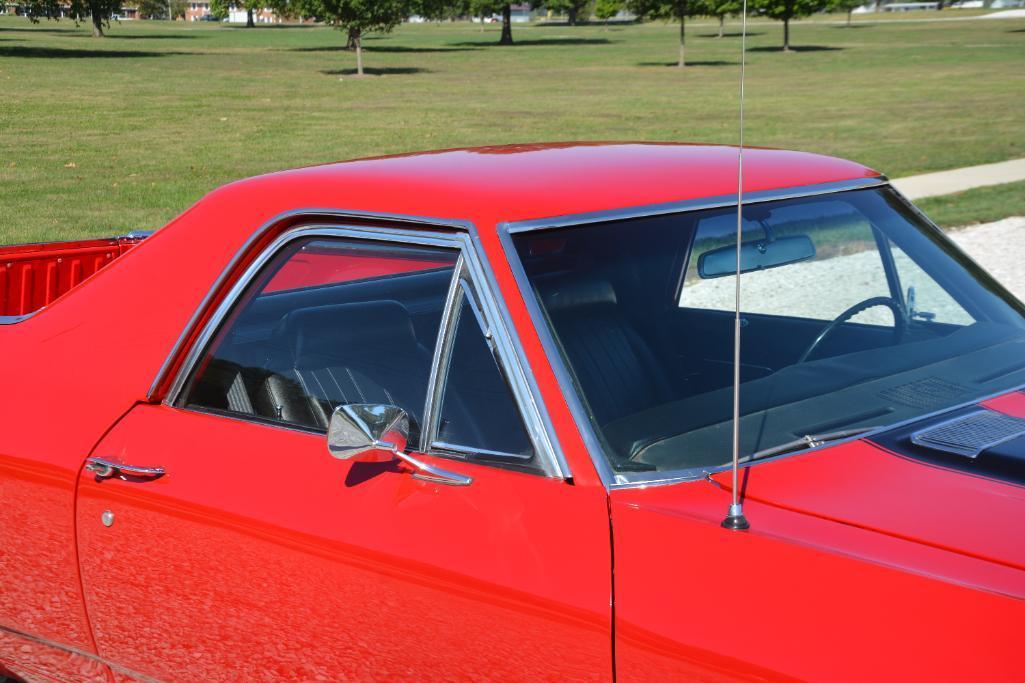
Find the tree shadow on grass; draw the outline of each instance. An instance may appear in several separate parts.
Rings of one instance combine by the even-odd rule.
[[[237,30],[302,30],[318,28],[324,28],[323,24],[257,24],[251,28],[241,24],[226,24],[222,23],[221,26],[228,29]]]
[[[56,48],[50,48],[26,46],[2,46],[0,50],[0,57],[23,58],[44,58],[64,59],[87,58],[115,58],[162,57],[174,55],[186,55],[194,53],[164,51],[160,52],[150,51],[106,50],[95,50],[87,49],[83,50]]]
[[[726,32],[721,36],[724,38],[737,38],[742,36],[741,32]],[[703,38],[716,38],[720,37],[718,33],[704,33],[698,34],[698,37]],[[748,37],[763,35],[765,32],[747,32]]]
[[[490,47],[545,46],[590,45],[601,45],[610,44],[615,42],[606,38],[560,38],[517,40],[514,38],[513,44],[508,46],[501,45],[496,41],[485,42],[481,41],[469,41],[449,43],[450,46],[483,48]]]
[[[43,26],[39,27],[0,27],[0,34],[11,32],[38,33],[58,33],[62,34],[71,33],[79,33],[83,35],[90,35],[89,29],[84,26],[80,28],[72,27],[48,27]]]
[[[1006,32],[1010,33],[1025,33],[1025,29],[1011,29]]]
[[[789,52],[809,52],[832,51],[840,51],[846,49],[841,47],[813,45],[799,45],[789,47]],[[783,53],[782,47],[778,46],[762,46],[760,47],[748,48],[746,52],[759,53]]]
[[[372,76],[401,75],[408,75],[422,73],[429,73],[431,70],[415,67],[364,67],[365,75]],[[355,67],[333,70],[321,70],[320,73],[325,75],[356,76],[357,71]]]
[[[708,66],[737,66],[740,62],[724,60],[688,60],[685,67],[681,70],[685,71],[693,67]],[[640,62],[636,66],[647,67],[667,67],[678,68],[678,64],[675,60],[671,62]]]
[[[113,40],[182,40],[193,39],[197,37],[196,35],[182,33],[172,34],[139,35],[139,34],[122,35],[117,33],[107,33],[104,37]],[[92,38],[91,34],[87,33],[75,35],[74,37],[87,38]]]
[[[477,49],[468,47],[436,48],[432,47],[423,48],[419,48],[400,46],[373,46],[365,45],[364,50],[368,52],[381,53],[433,53],[460,52],[471,51]],[[330,46],[316,46],[293,48],[281,48],[282,51],[295,52],[354,52],[343,45],[334,45]]]

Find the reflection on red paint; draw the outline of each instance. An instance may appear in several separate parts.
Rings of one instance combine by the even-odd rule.
[[[352,281],[431,269],[450,265],[446,262],[396,258],[386,258],[356,254],[340,254],[335,250],[325,250],[324,252],[306,251],[298,253],[289,259],[274,276],[264,289],[264,293]]]

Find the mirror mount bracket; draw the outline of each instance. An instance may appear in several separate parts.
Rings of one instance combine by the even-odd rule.
[[[423,480],[446,485],[465,486],[473,482],[472,478],[432,465],[404,452],[409,432],[409,419],[404,410],[395,406],[372,404],[345,404],[337,407],[331,417],[327,437],[328,452],[337,459],[378,460],[370,454],[384,451],[408,464],[415,470],[413,477]]]

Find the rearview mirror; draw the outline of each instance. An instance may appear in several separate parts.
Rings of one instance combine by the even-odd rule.
[[[772,268],[814,258],[816,254],[815,246],[808,235],[795,235],[775,238],[771,240],[759,240],[742,243],[740,261],[742,273]],[[700,278],[707,279],[736,274],[736,245],[730,245],[707,251],[700,255],[698,262],[698,273]]]
[[[352,459],[361,462],[388,462],[397,457],[415,469],[414,477],[435,483],[458,486],[469,485],[474,480],[470,477],[434,466],[406,452],[409,432],[409,417],[404,410],[396,406],[379,404],[345,404],[337,407],[331,417],[328,428],[327,441],[328,450],[333,457],[344,460]]]
[[[391,461],[394,453],[403,451],[407,445],[409,429],[409,420],[404,410],[395,406],[374,404],[348,404],[337,407],[330,420],[327,433],[328,449],[332,456],[345,460],[359,457],[363,461]]]

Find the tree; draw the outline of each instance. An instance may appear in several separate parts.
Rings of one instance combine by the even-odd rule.
[[[502,16],[502,28],[499,45],[513,45],[513,39],[511,25],[511,3],[500,0],[470,0],[469,5],[470,12],[472,16],[479,16],[483,22],[484,17],[500,13]]]
[[[743,5],[742,0],[704,0],[704,12],[710,15],[717,17],[719,24],[717,38],[722,38],[724,35],[724,25],[726,16],[740,14],[743,10]]]
[[[388,32],[409,16],[413,5],[409,0],[298,0],[292,7],[295,13],[316,18],[346,32],[348,39],[356,52],[357,76],[364,76],[362,37],[369,32]]]
[[[865,3],[864,0],[831,0],[829,8],[834,11],[845,12],[847,16],[846,26],[851,26],[852,16],[853,10]]]
[[[141,18],[152,19],[163,19],[167,18],[168,12],[168,5],[166,0],[139,0],[137,6],[138,11]]]
[[[595,6],[595,16],[607,25],[608,21],[619,13],[623,8],[624,0],[597,0]]]
[[[682,69],[686,66],[685,51],[685,39],[686,17],[701,13],[701,8],[698,0],[629,0],[629,5],[632,11],[640,17],[656,19],[675,20],[680,21],[679,42],[679,54],[677,66]]]
[[[573,26],[577,25],[580,14],[586,7],[591,0],[546,0],[543,5],[548,9],[558,13],[565,13],[568,19],[568,23]]]
[[[828,8],[830,0],[753,0],[750,7],[761,11],[770,18],[782,21],[784,29],[782,50],[786,52],[790,51],[790,43],[789,24],[792,19],[805,17]]]
[[[223,20],[228,18],[230,9],[228,0],[210,0],[210,15],[219,20]]]
[[[24,12],[33,23],[38,23],[41,17],[57,21],[62,16],[62,12],[74,20],[76,25],[88,18],[91,22],[93,37],[103,37],[104,29],[109,27],[110,17],[121,10],[122,0],[72,0],[66,3],[59,0],[28,0],[23,5]]]

